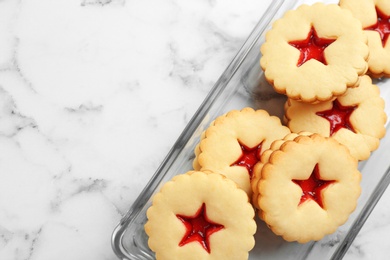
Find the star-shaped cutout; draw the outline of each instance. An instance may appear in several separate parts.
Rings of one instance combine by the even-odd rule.
[[[307,61],[311,59],[315,59],[322,63],[326,65],[327,63],[323,52],[329,45],[335,41],[335,39],[319,38],[313,26],[306,39],[302,40],[293,41],[289,42],[290,45],[296,48],[300,51],[300,56],[297,63],[298,68]]]
[[[342,128],[345,128],[351,130],[349,131],[355,132],[355,131],[350,121],[350,117],[353,112],[357,107],[358,106],[342,106],[337,99],[333,102],[332,108],[330,110],[318,112],[315,114],[328,120],[330,124],[330,136],[331,136],[335,133]]]
[[[335,182],[335,181],[320,180],[320,173],[318,164],[316,164],[312,173],[308,179],[304,180],[293,180],[293,182],[300,186],[302,190],[302,194],[299,205],[308,200],[311,199],[318,203],[321,208],[323,208],[323,204],[321,196],[321,191],[327,187],[329,185]]]
[[[251,178],[252,174],[254,165],[260,160],[260,158],[262,143],[258,144],[258,145],[251,148],[250,148],[243,144],[239,141],[239,142],[242,152],[241,156],[231,165],[230,166],[245,166]]]
[[[190,216],[176,215],[179,220],[184,224],[186,229],[185,233],[183,237],[179,243],[179,246],[183,246],[187,244],[192,242],[196,242],[200,243],[203,248],[209,253],[211,251],[210,247],[209,238],[212,234],[224,228],[224,226],[219,224],[215,223],[208,219],[206,212],[206,206],[204,202],[194,216]]]
[[[382,44],[384,48],[390,33],[390,15],[387,15],[385,14],[377,8],[376,7],[377,19],[377,23],[373,25],[366,28],[364,29],[367,30],[373,30],[378,32],[382,41]]]

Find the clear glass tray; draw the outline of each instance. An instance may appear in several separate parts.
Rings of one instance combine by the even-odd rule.
[[[194,149],[199,140],[201,132],[218,116],[233,109],[241,109],[246,106],[250,106],[256,109],[266,109],[270,114],[282,117],[285,97],[275,93],[271,86],[266,82],[259,64],[260,54],[259,49],[264,40],[264,36],[274,20],[281,17],[287,10],[292,9],[303,3],[311,4],[316,1],[302,0],[267,0],[268,7],[250,35],[238,53],[221,76],[180,136],[152,178],[113,232],[112,241],[113,249],[120,259],[154,259],[154,255],[147,246],[147,236],[144,231],[144,225],[146,221],[146,210],[151,204],[151,198],[154,193],[158,192],[162,184],[169,180],[175,175],[180,174],[192,169],[192,161],[194,157]],[[249,259],[338,259],[342,258],[390,182],[390,136],[386,135],[381,141],[380,147],[374,152],[368,160],[360,163],[359,168],[362,173],[362,192],[356,209],[347,222],[334,233],[317,242],[302,244],[287,242],[272,233],[263,222],[256,217],[258,225],[255,248],[251,251]],[[380,87],[382,96],[390,105],[390,79],[374,81]],[[390,115],[388,104],[385,112]],[[322,1],[326,3],[335,3],[335,1]]]

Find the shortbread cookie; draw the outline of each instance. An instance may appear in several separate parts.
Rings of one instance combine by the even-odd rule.
[[[370,77],[366,75],[362,77],[360,87],[349,89],[345,94],[333,100],[316,104],[307,104],[291,100],[287,101],[285,117],[288,126],[292,132],[307,131],[320,134],[327,137],[331,136],[348,147],[352,155],[359,160],[365,160],[370,156],[370,152],[374,151],[379,145],[379,139],[383,137],[386,132],[385,125],[387,117],[384,108],[385,104],[383,99],[380,96],[379,88],[375,85],[373,85]]]
[[[248,259],[248,253],[254,246],[254,234],[256,230],[256,224],[254,220],[254,211],[245,192],[238,188],[234,182],[219,174],[192,171],[177,176],[163,186],[160,192],[153,197],[152,205],[147,211],[148,220],[145,226],[145,231],[149,237],[148,244],[151,250],[156,253],[156,259],[192,259],[196,260],[201,259]]]
[[[339,5],[343,8],[351,11],[354,16],[359,19],[368,38],[368,44],[370,53],[368,61],[369,69],[369,74],[374,77],[390,77],[390,40],[388,40],[390,32],[390,1],[386,0],[340,0]]]
[[[255,110],[248,107],[241,110],[233,110],[215,119],[213,123],[203,134],[199,144],[195,150],[196,157],[193,163],[194,170],[208,170],[222,174],[233,180],[250,196],[251,193],[250,180],[252,173],[253,167],[258,161],[260,157],[261,151],[268,149],[270,145],[274,140],[282,138],[290,132],[288,128],[282,125],[280,119],[274,116],[270,116],[265,110]]]
[[[359,162],[351,156],[347,148],[332,138],[323,137],[318,134],[313,134],[309,136],[299,136],[291,140],[286,141],[277,149],[270,154],[261,171],[261,178],[257,186],[259,194],[258,201],[261,217],[275,234],[282,236],[286,241],[296,241],[303,243],[313,240],[320,240],[326,235],[335,232],[338,227],[347,221],[348,217],[355,209],[361,190],[360,185],[361,175],[357,168]]]
[[[260,209],[258,203],[258,196],[259,194],[257,186],[258,186],[258,182],[261,178],[261,170],[265,163],[267,163],[272,152],[280,148],[281,146],[285,141],[292,140],[298,136],[301,135],[309,136],[313,133],[307,132],[301,132],[299,133],[293,133],[286,135],[283,139],[277,140],[274,141],[271,145],[269,149],[264,151],[261,155],[260,161],[254,166],[253,171],[251,182],[252,194],[252,203],[255,208],[259,210]]]
[[[302,4],[295,10],[287,11],[283,17],[274,22],[271,30],[267,32],[265,42],[261,47],[262,56],[260,60],[260,64],[265,74],[266,79],[271,83],[277,92],[287,95],[289,99],[299,100],[311,103],[330,100],[335,96],[343,94],[348,88],[358,86],[360,76],[366,73],[368,67],[367,63],[368,53],[367,38],[361,27],[361,23],[348,10],[344,10],[335,4],[326,5],[322,3],[317,3],[311,6]]]

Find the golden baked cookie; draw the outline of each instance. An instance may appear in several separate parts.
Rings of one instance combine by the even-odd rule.
[[[262,56],[260,62],[266,78],[278,93],[285,94],[288,98],[311,103],[330,100],[335,96],[342,95],[349,87],[355,87],[359,85],[359,76],[364,75],[368,67],[367,62],[368,54],[367,37],[362,30],[360,22],[347,10],[341,9],[337,4],[329,4],[317,3],[312,5],[302,5],[294,10],[287,11],[283,17],[274,22],[272,28],[266,33],[266,41],[261,47]]]
[[[151,250],[155,252],[156,258],[163,260],[184,259],[189,260],[210,259],[248,259],[248,253],[254,246],[254,234],[257,228],[254,218],[254,211],[245,192],[237,187],[235,183],[219,174],[191,171],[184,174],[175,176],[172,180],[164,184],[160,191],[153,198],[152,205],[147,211],[148,220],[145,226],[145,231],[149,237],[148,244]]]
[[[193,164],[194,170],[208,170],[222,174],[236,182],[250,197],[251,192],[250,179],[252,174],[253,166],[259,161],[260,157],[261,151],[268,149],[273,141],[282,138],[290,132],[288,128],[282,125],[280,119],[274,116],[270,116],[265,110],[256,110],[248,107],[241,110],[233,110],[224,115],[218,117],[203,134],[199,143],[195,150],[195,158]]]
[[[354,16],[359,19],[368,38],[368,44],[370,53],[368,61],[369,69],[369,74],[374,77],[390,77],[390,40],[388,40],[390,32],[390,1],[386,0],[340,0],[339,5],[343,8],[351,11]]]
[[[368,158],[371,152],[378,148],[379,144],[379,139],[383,137],[386,132],[385,125],[387,118],[384,108],[385,104],[383,99],[380,96],[379,88],[373,84],[371,78],[366,75],[362,77],[359,87],[350,89],[343,95],[338,97],[332,101],[323,102],[316,104],[307,104],[291,100],[287,101],[285,116],[286,123],[292,132],[307,131],[320,134],[327,137],[331,136],[341,143],[348,147],[352,155],[359,160],[364,160]]]
[[[347,148],[339,143],[335,139],[322,137],[318,134],[313,134],[309,136],[299,136],[286,141],[269,155],[268,162],[264,162],[261,172],[261,178],[257,186],[259,194],[258,199],[261,217],[275,234],[282,236],[285,240],[303,243],[313,240],[320,240],[326,235],[335,232],[338,227],[346,222],[349,216],[354,210],[357,204],[357,200],[361,192],[360,183],[361,175],[357,168],[359,162],[351,156]]]

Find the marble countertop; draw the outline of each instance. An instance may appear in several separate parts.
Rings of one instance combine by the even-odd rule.
[[[146,184],[207,94],[247,37],[264,10],[264,2],[256,0],[193,0],[187,1],[169,0],[1,0],[0,5],[0,259],[12,260],[81,259],[107,260],[116,258],[111,248],[110,240],[112,231]],[[348,251],[345,259],[387,259],[390,254],[389,240],[390,226],[390,190],[385,193]]]

